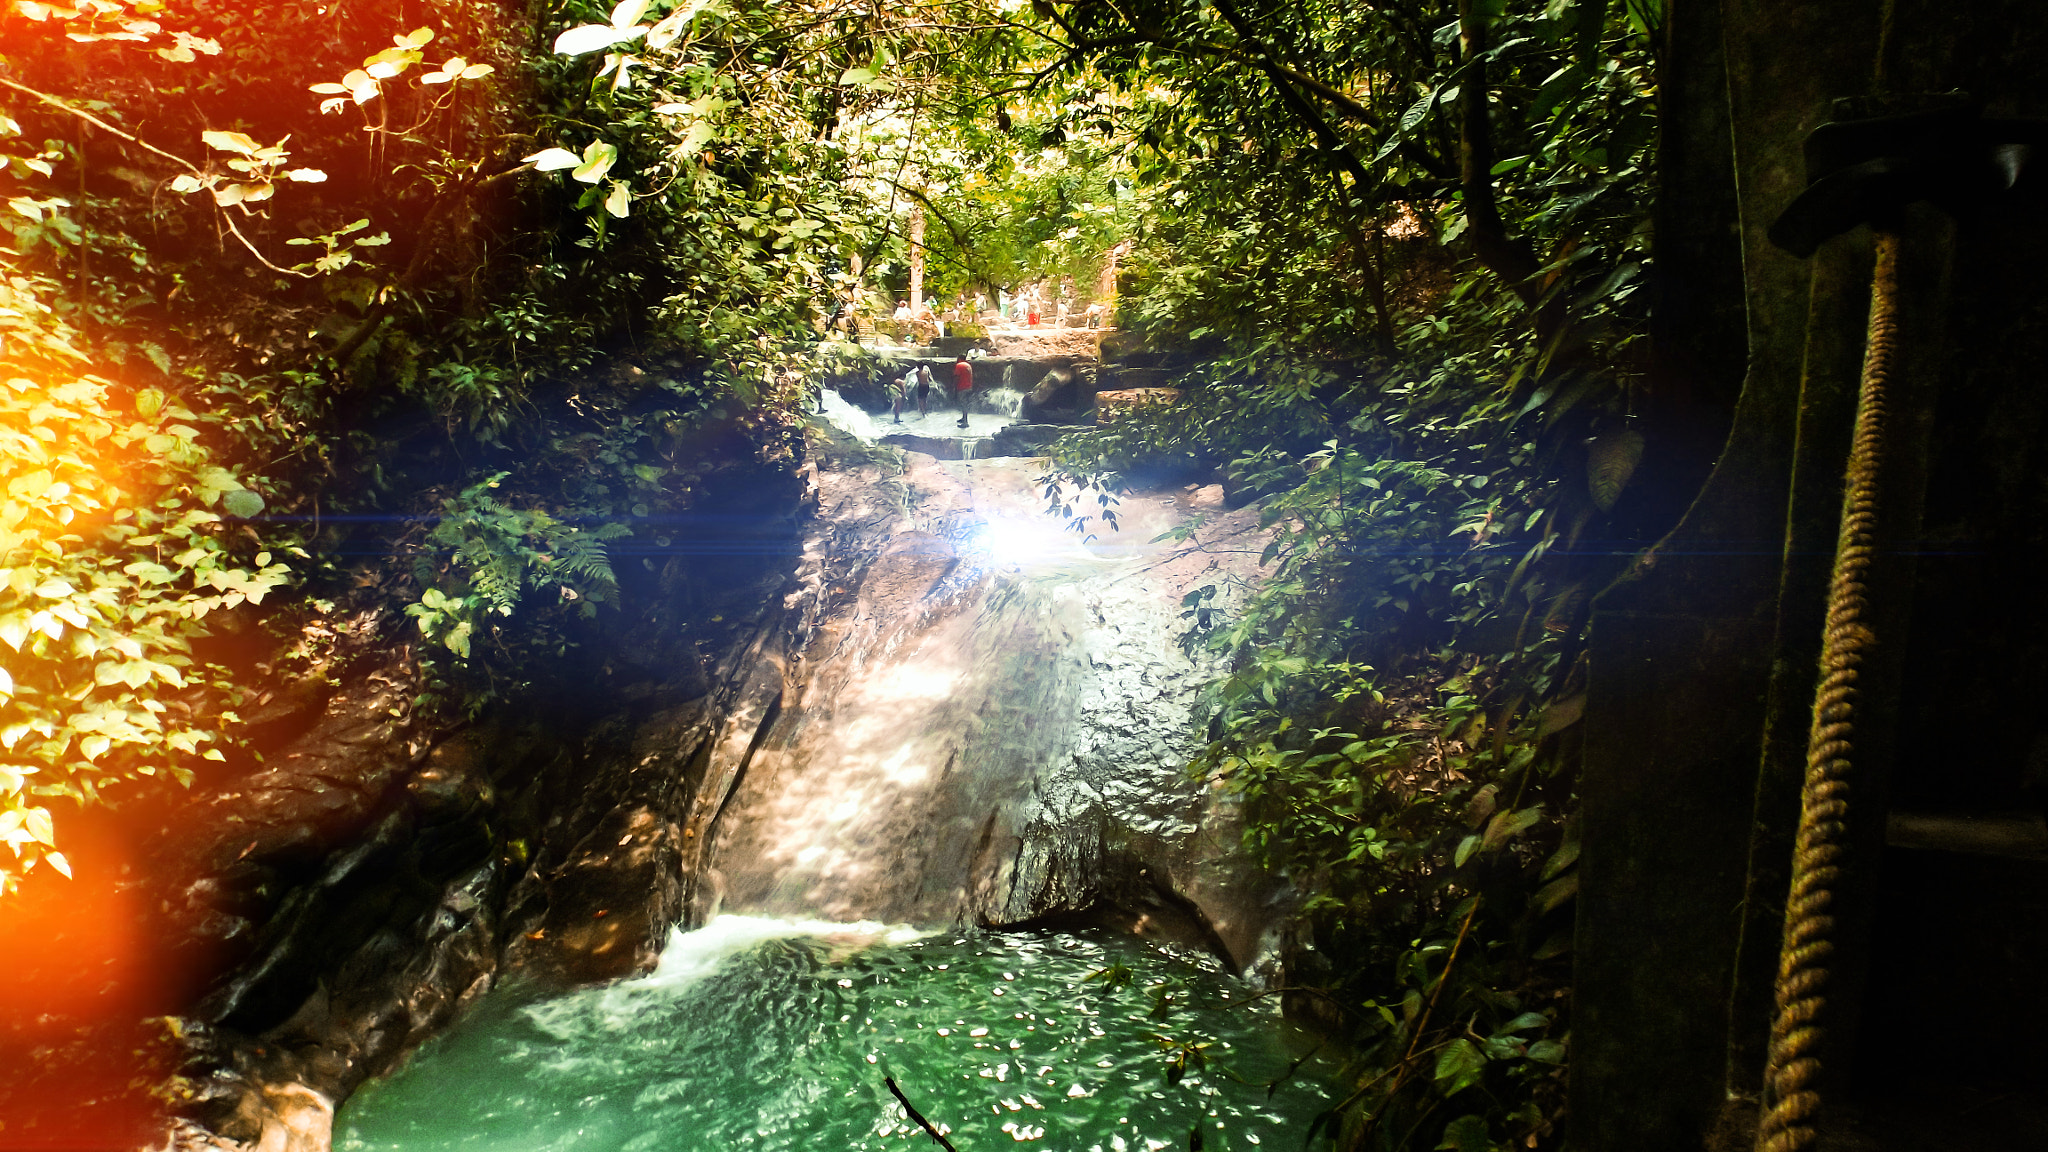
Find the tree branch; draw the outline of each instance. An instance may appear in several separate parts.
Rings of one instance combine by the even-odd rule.
[[[1542,291],[1533,278],[1540,267],[1526,242],[1508,235],[1494,190],[1491,169],[1494,162],[1488,108],[1488,83],[1484,58],[1489,46],[1490,28],[1474,0],[1459,0],[1460,38],[1465,76],[1459,95],[1460,174],[1469,231],[1479,262],[1502,279],[1529,308],[1538,307]]]
[[[100,129],[178,164],[194,175],[203,175],[201,169],[185,159],[156,147],[131,134],[114,127],[98,117],[65,103],[59,98],[1,77],[0,85],[17,90],[87,122]]]
[[[1351,152],[1326,119],[1296,91],[1291,81],[1277,63],[1272,54],[1229,0],[1213,0],[1218,12],[1250,49],[1259,68],[1265,73],[1286,106],[1317,140],[1319,146],[1337,167],[1353,178],[1358,192],[1375,182],[1356,154]]]
[[[195,176],[204,176],[202,169],[182,157],[172,154],[110,124],[95,115],[69,105],[57,97],[1,77],[0,85],[19,91],[80,119],[101,130],[179,165]],[[238,227],[223,207],[220,211],[221,219],[230,233],[265,267],[281,274],[312,278],[313,274],[279,266],[270,261]]]
[[[915,199],[940,220],[953,239],[959,254],[957,262],[971,278],[981,283],[984,288],[994,291],[996,287],[982,270],[978,269],[969,257],[972,251],[965,232],[922,190],[899,183],[890,177],[879,176],[874,178],[890,184],[899,191]]]
[[[915,1122],[937,1143],[948,1152],[958,1152],[954,1145],[928,1120],[913,1106],[907,1097],[890,1077],[885,1077],[884,1082],[888,1089],[903,1106],[909,1118]]]

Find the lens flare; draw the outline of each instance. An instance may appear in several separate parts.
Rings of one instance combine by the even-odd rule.
[[[1074,558],[1078,553],[1078,540],[1056,520],[1049,517],[1006,516],[989,519],[973,535],[973,546],[996,564],[1004,566],[1025,566],[1057,562]]]

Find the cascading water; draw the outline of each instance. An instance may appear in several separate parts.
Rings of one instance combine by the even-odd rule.
[[[846,550],[816,571],[825,595],[779,711],[698,834],[710,845],[692,914],[704,927],[674,935],[656,971],[636,980],[549,997],[506,987],[387,1081],[364,1088],[338,1118],[340,1149],[858,1149],[925,1141],[882,1082],[891,1077],[966,1152],[1016,1142],[1095,1152],[1257,1146],[1300,1134],[1328,1099],[1311,1070],[1300,1072],[1272,1004],[1226,974],[1258,953],[1271,883],[1216,861],[1233,857],[1229,805],[1179,772],[1194,742],[1186,707],[1207,669],[1175,644],[1180,597],[1253,548],[1223,540],[1212,554],[1140,544],[1186,513],[1171,497],[1128,502],[1113,541],[1084,541],[1042,515],[1027,465],[1016,461],[936,463],[914,456],[900,477],[870,463],[821,472],[820,533]],[[966,925],[1062,923],[1068,931],[994,932]],[[1115,922],[1155,940],[1082,927]]]
[[[982,390],[978,396],[978,403],[987,410],[1013,420],[1020,419],[1024,393],[1006,385]],[[1006,381],[1009,376],[1011,365],[1005,365]]]
[[[889,430],[885,427],[877,424],[874,418],[857,406],[846,400],[836,389],[824,389],[821,395],[820,413],[828,422],[864,443],[874,443]]]
[[[1198,743],[1186,712],[1196,689],[1215,669],[1181,651],[1180,598],[1218,577],[1212,556],[1143,543],[1180,518],[1179,509],[1155,500],[1123,507],[1124,531],[1087,541],[1044,514],[1028,462],[936,462],[911,471],[905,513],[860,582],[857,598],[829,617],[806,665],[804,697],[760,742],[744,782],[726,806],[713,854],[726,910],[926,922],[1022,922],[1061,906],[1061,891],[1100,871],[1104,845],[1117,842],[1163,864],[1186,863],[1173,883],[1183,893],[1204,882],[1187,858],[1212,798],[1185,778],[1181,769]],[[1257,948],[1249,917],[1227,896],[1217,901],[1209,919],[1240,960]]]

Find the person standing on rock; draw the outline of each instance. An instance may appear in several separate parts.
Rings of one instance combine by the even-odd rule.
[[[973,370],[965,355],[959,355],[953,366],[955,400],[959,409],[958,426],[964,428],[968,425],[967,406],[967,398],[973,386]]]
[[[921,365],[912,371],[915,377],[920,418],[926,415],[934,382],[928,365]]]

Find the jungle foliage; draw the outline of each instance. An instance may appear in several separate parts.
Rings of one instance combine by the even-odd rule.
[[[696,480],[734,455],[787,459],[832,275],[888,218],[841,188],[847,150],[816,132],[839,100],[867,93],[794,44],[768,7],[558,4],[543,12],[463,0],[378,6],[94,0],[71,4],[0,5],[0,246],[6,247],[0,373],[7,416],[6,590],[0,593],[0,636],[9,646],[0,779],[1,890],[52,853],[66,805],[117,799],[143,777],[190,781],[210,757],[244,761],[235,702],[268,687],[254,669],[218,666],[232,637],[265,630],[288,657],[267,672],[280,680],[336,678],[328,615],[364,612],[407,622],[432,689],[421,706],[478,709],[531,681],[533,665],[579,641],[618,590],[609,546],[690,501]],[[558,35],[607,27],[641,53],[629,63]],[[807,86],[777,69],[791,57],[818,73]]]
[[[1354,1068],[1321,1131],[1349,1149],[1553,1147],[1569,1028],[1563,966],[1573,879],[1572,782],[1585,606],[1666,513],[1634,483],[1655,393],[1644,358],[1656,0],[950,2],[559,0],[538,10],[466,0],[337,7],[306,0],[12,0],[0,14],[4,458],[0,832],[13,846],[0,885],[55,853],[54,809],[145,775],[188,780],[210,754],[234,755],[238,681],[209,654],[217,621],[297,646],[287,676],[330,676],[317,619],[365,593],[404,620],[437,687],[424,705],[476,709],[520,691],[540,662],[584,640],[623,582],[612,548],[689,503],[722,437],[774,464],[798,451],[798,409],[825,362],[858,354],[820,333],[869,289],[901,287],[911,204],[926,211],[929,296],[1092,276],[1121,257],[1119,326],[1155,348],[1199,350],[1183,405],[1145,410],[1059,445],[1050,479],[1113,494],[1136,480],[1223,478],[1260,502],[1270,575],[1253,589],[1202,588],[1187,602],[1188,641],[1229,654],[1200,764],[1248,798],[1253,848],[1309,894],[1294,1004],[1351,1040]]]
[[[1145,144],[1127,159],[1151,206],[1121,282],[1119,324],[1157,349],[1193,346],[1207,355],[1180,377],[1184,403],[1140,409],[1057,446],[1049,493],[1077,483],[1100,494],[1070,506],[1114,518],[1114,495],[1126,483],[1223,479],[1228,491],[1259,499],[1266,577],[1252,588],[1201,587],[1186,599],[1187,641],[1229,655],[1233,671],[1210,689],[1210,746],[1194,768],[1239,790],[1248,801],[1250,846],[1308,893],[1295,1006],[1352,1038],[1353,1070],[1324,1127],[1346,1149],[1555,1147],[1569,1034],[1568,990],[1576,722],[1584,707],[1583,627],[1590,600],[1673,511],[1632,481],[1646,449],[1642,414],[1654,404],[1645,339],[1657,6],[1631,3],[1257,4],[1214,2],[1053,7],[1071,68],[1090,67],[1123,96],[1117,122]]]

